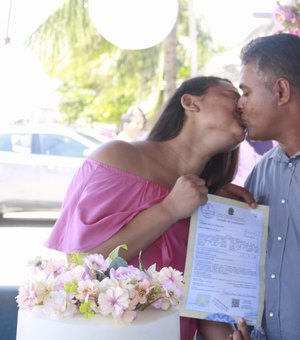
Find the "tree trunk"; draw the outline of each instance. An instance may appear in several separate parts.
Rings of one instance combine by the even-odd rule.
[[[176,88],[176,49],[177,45],[176,28],[177,25],[175,23],[174,27],[165,40],[165,48],[164,71],[164,78],[165,82],[164,93],[164,102],[166,102],[171,95],[172,95]]]

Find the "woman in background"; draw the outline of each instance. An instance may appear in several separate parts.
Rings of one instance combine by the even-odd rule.
[[[133,106],[128,109],[128,111],[120,117],[120,127],[116,139],[121,140],[128,142],[142,140],[146,138],[146,131],[145,129],[147,120],[145,115],[141,108]]]

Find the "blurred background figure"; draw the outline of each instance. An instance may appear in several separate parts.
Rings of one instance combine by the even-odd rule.
[[[138,107],[133,106],[128,109],[126,113],[121,116],[120,120],[120,124],[116,139],[125,141],[129,142],[134,141],[141,140],[145,139],[147,135],[146,126],[147,120],[145,115],[142,109]]]
[[[253,168],[263,155],[265,153],[275,146],[277,142],[269,140],[263,141],[251,141],[246,137],[244,141],[240,145],[240,150],[238,168],[235,178],[232,183],[243,186],[246,179],[252,170]]]

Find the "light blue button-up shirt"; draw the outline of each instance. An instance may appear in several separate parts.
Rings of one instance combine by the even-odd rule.
[[[270,206],[268,238],[265,277],[265,308],[263,326],[269,340],[293,340],[300,339],[300,151],[290,158],[278,146],[268,152],[255,167],[245,183],[245,187],[252,193],[258,203]]]

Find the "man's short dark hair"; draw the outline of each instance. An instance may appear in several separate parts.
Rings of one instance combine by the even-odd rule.
[[[276,34],[257,38],[251,41],[242,48],[240,56],[242,64],[245,65],[253,61],[257,62],[258,70],[269,77],[277,78],[282,77],[288,79],[292,86],[300,87],[300,38],[294,35],[285,33]]]

